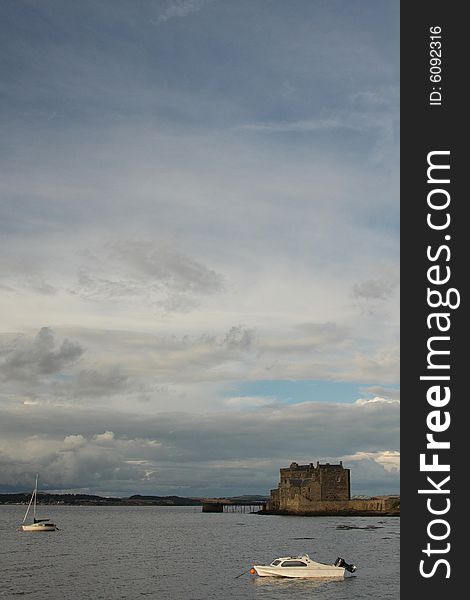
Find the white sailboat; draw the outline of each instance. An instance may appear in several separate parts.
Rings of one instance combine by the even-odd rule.
[[[32,493],[32,495],[29,503],[21,526],[21,530],[30,532],[47,531],[54,531],[58,529],[56,525],[49,520],[51,519],[37,519],[36,516],[37,491],[38,483],[38,475],[36,475],[35,487]],[[33,508],[33,523],[25,524],[32,504]]]

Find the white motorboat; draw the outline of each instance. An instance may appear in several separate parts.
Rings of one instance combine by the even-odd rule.
[[[55,531],[58,529],[56,525],[49,520],[51,519],[37,519],[36,516],[37,492],[38,482],[38,475],[36,475],[36,479],[35,486],[22,523],[21,528],[22,531],[35,532]],[[26,525],[26,520],[28,516],[31,506],[33,506],[33,522]]]
[[[334,564],[325,564],[317,562],[311,559],[307,554],[298,556],[281,557],[276,559],[269,565],[254,565],[250,573],[264,577],[268,576],[273,577],[306,578],[342,578],[352,575],[356,570],[355,564],[348,564],[343,558],[338,557]]]

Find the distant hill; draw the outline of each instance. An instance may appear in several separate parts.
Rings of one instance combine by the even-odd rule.
[[[201,505],[201,501],[196,498],[187,498],[175,496],[148,496],[134,495],[128,498],[106,497],[84,494],[56,494],[38,493],[38,504],[54,505],[59,504],[65,505],[114,506],[194,506]],[[8,494],[0,494],[0,504],[26,504],[30,501],[31,493],[12,493]]]
[[[125,498],[115,497],[105,497],[96,495],[82,494],[52,494],[38,492],[38,504],[49,505],[54,505],[59,504],[63,505],[96,506],[202,506],[203,499],[195,497],[163,496],[143,495],[134,495]],[[28,504],[31,498],[31,493],[14,493],[0,494],[0,504]],[[238,496],[228,497],[223,498],[236,504],[248,504],[262,502],[267,500],[266,496],[256,495],[242,495]]]
[[[161,505],[172,506],[201,506],[201,500],[197,498],[190,498],[174,496],[150,496],[134,495],[128,498],[123,499],[126,505],[156,505],[163,506]]]

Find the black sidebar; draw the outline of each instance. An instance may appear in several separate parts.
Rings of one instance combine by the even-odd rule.
[[[464,18],[464,3],[430,1],[401,3],[401,264],[402,268],[401,309],[401,369],[402,373],[401,436],[401,598],[449,599],[468,595],[464,579],[470,570],[470,553],[466,546],[468,525],[465,508],[469,501],[464,487],[469,475],[469,457],[470,432],[467,405],[469,370],[467,366],[469,241],[470,235],[467,205],[470,201],[466,187],[470,174],[467,164],[468,104],[464,91],[468,88],[470,23]]]

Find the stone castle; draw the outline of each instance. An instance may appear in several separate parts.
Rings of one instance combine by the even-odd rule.
[[[303,465],[293,462],[289,468],[280,468],[280,482],[277,489],[271,490],[270,499],[267,504],[264,512],[274,514],[337,515],[399,515],[399,496],[384,496],[356,499],[351,499],[350,486],[350,469],[344,468],[341,462],[337,464],[313,464]]]

